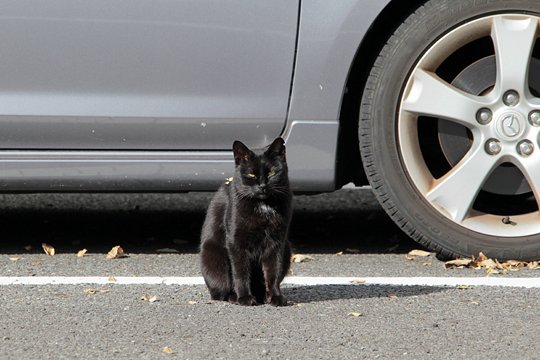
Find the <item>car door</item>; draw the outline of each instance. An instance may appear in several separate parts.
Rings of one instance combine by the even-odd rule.
[[[206,150],[229,149],[234,139],[241,139],[253,145],[261,145],[280,134],[286,118],[292,76],[299,9],[297,1],[285,0],[252,1],[238,0],[47,0],[5,0],[0,5],[0,149],[14,149],[171,150]]]

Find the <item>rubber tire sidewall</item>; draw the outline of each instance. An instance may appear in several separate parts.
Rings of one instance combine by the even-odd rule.
[[[400,96],[411,71],[421,56],[437,39],[454,28],[470,20],[490,14],[514,11],[525,11],[540,14],[540,2],[503,0],[460,1],[450,0],[431,0],[419,8],[397,29],[379,54],[366,83],[361,103],[359,132],[361,152],[364,168],[374,192],[382,206],[397,224],[416,241],[446,257],[471,256],[482,252],[491,258],[508,259],[537,260],[540,256],[540,235],[521,237],[499,237],[482,234],[458,225],[442,215],[421,196],[408,177],[400,155],[397,133],[397,118]]]

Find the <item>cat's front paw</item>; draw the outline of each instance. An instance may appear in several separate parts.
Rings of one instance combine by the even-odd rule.
[[[237,296],[234,292],[230,294],[228,300],[231,303],[236,304],[237,302]]]
[[[287,299],[285,296],[281,295],[275,295],[267,297],[266,302],[266,303],[271,305],[274,306],[286,306],[287,304]]]
[[[247,295],[247,296],[238,297],[237,302],[239,305],[248,306],[253,306],[257,305],[257,302],[255,297],[251,295]]]

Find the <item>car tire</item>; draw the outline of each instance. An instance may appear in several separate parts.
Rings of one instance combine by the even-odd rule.
[[[415,240],[446,258],[478,255],[481,251],[490,258],[536,260],[540,258],[540,215],[538,209],[540,190],[540,87],[536,78],[540,78],[540,46],[536,46],[540,17],[539,1],[509,0],[478,0],[474,1],[430,0],[419,7],[393,32],[373,64],[362,95],[359,126],[360,148],[364,168],[373,190],[382,206],[401,229]]]

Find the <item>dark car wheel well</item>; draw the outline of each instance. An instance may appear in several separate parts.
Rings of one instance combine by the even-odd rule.
[[[343,94],[343,98],[340,111],[336,172],[336,189],[351,182],[359,186],[368,184],[362,165],[358,137],[358,127],[360,104],[365,83],[375,59],[387,40],[397,27],[426,0],[412,0],[408,1],[392,0],[377,18],[364,38],[357,51],[349,72],[348,79]]]

